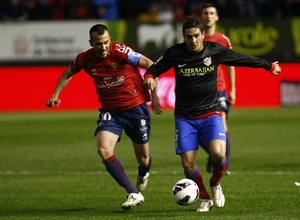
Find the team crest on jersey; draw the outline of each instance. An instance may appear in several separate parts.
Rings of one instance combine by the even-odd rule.
[[[117,70],[118,66],[116,63],[113,63],[110,65],[111,69],[116,70]]]
[[[97,75],[97,71],[96,68],[93,68],[91,71],[91,75],[96,76]]]
[[[207,57],[203,59],[203,63],[207,66],[210,66],[212,62],[212,61],[211,57]]]

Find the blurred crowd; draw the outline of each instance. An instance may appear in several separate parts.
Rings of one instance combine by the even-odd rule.
[[[200,13],[201,7],[204,3],[209,2],[214,3],[218,8],[221,17],[230,18],[286,18],[294,16],[300,16],[300,0],[213,0],[209,1],[195,0],[0,0],[0,20],[4,21],[41,20],[54,20],[99,19],[135,19],[140,21],[149,22],[182,21],[187,15]]]

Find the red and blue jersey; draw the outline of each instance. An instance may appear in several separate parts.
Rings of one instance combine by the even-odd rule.
[[[232,49],[232,46],[230,41],[228,37],[223,34],[216,32],[214,35],[210,36],[205,36],[205,39],[204,37],[203,41],[210,42],[214,42],[219,44],[227,48]],[[217,91],[224,91],[226,88],[225,74],[226,69],[224,65],[219,65],[218,68],[217,87]]]
[[[136,65],[138,62],[136,54],[131,48],[123,44],[111,43],[107,57],[103,58],[98,58],[93,48],[79,54],[71,66],[72,72],[76,73],[83,69],[89,76],[93,78],[94,83],[98,97],[99,102],[102,108],[113,111],[125,110],[137,106],[150,100],[149,92],[143,86],[143,80]]]

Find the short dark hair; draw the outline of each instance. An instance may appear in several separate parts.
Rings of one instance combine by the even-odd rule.
[[[198,17],[194,15],[191,15],[187,17],[183,24],[182,31],[183,31],[183,35],[185,34],[185,30],[187,29],[194,28],[200,28],[198,29],[202,32],[204,32],[205,29],[202,22],[201,21]]]
[[[96,32],[97,34],[102,35],[106,32],[104,31],[108,31],[108,27],[102,24],[96,24],[92,26],[89,31],[90,39],[91,39],[92,34]]]
[[[201,12],[200,10],[201,14],[203,10],[207,8],[211,8],[210,7],[217,9],[216,10],[218,14],[218,10],[215,4],[208,2],[204,4],[203,5],[201,8]]]

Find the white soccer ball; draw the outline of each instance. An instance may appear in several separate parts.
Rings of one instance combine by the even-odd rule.
[[[193,181],[189,179],[182,179],[178,181],[177,181],[173,187],[172,192],[173,190],[173,197],[177,204],[182,205],[189,205],[194,203],[199,197],[199,189],[196,183]]]

